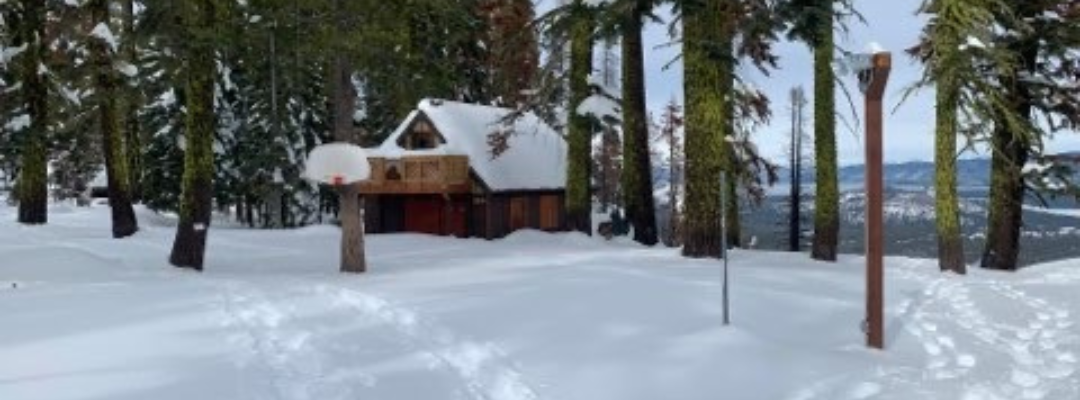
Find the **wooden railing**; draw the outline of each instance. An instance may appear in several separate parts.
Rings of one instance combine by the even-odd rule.
[[[382,158],[369,158],[372,169],[371,179],[361,185],[361,192],[369,194],[420,194],[465,193],[471,191],[468,157],[455,155],[441,156],[406,156],[398,159]]]

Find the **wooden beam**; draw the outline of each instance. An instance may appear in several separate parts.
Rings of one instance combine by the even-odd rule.
[[[865,179],[866,201],[865,236],[867,275],[866,325],[867,343],[870,348],[884,349],[884,217],[883,210],[884,196],[883,171],[883,98],[891,70],[891,55],[887,53],[878,53],[873,55],[871,75],[865,98],[866,116],[866,137],[865,144],[866,168]]]

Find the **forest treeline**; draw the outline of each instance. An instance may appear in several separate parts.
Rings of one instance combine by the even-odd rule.
[[[815,177],[812,258],[835,261],[840,227],[837,152],[837,60],[848,55],[836,46],[836,34],[864,21],[852,0],[554,0],[540,14],[531,0],[0,0],[0,172],[15,181],[13,197],[21,224],[46,224],[49,199],[79,197],[102,168],[106,171],[113,237],[124,238],[139,231],[133,203],[180,215],[172,263],[200,269],[212,213],[224,209],[251,226],[282,228],[313,224],[336,208],[336,197],[301,177],[304,155],[323,142],[377,145],[422,98],[442,98],[535,112],[565,137],[569,148],[566,205],[568,228],[592,234],[595,203],[614,204],[624,211],[636,241],[653,246],[663,237],[690,257],[720,257],[722,246],[741,246],[740,208],[764,196],[764,187],[777,180],[778,166],[758,153],[754,133],[774,118],[770,98],[743,80],[748,67],[767,73],[780,67],[774,46],[784,39],[804,43],[814,54],[813,68],[813,89],[800,104],[812,104],[812,160]],[[995,269],[1017,269],[1023,200],[1028,195],[1078,195],[1069,160],[1047,152],[1045,144],[1056,134],[1075,133],[1080,119],[1080,6],[1069,0],[926,0],[917,11],[927,17],[922,37],[905,52],[924,66],[924,76],[907,90],[935,89],[935,193],[941,269],[964,272],[955,164],[960,153],[979,147],[993,155],[993,171],[986,244],[980,266]],[[681,49],[685,99],[662,110],[662,126],[651,124],[645,80],[643,29],[651,23],[666,24]],[[665,157],[672,222],[663,236],[658,229],[653,165]],[[581,104],[598,95],[618,103],[616,114],[603,116],[578,111]],[[726,235],[719,234],[722,209],[727,213]],[[662,157],[650,150],[658,140],[666,147]],[[675,18],[661,20],[662,8]],[[720,173],[730,176],[720,188]]]

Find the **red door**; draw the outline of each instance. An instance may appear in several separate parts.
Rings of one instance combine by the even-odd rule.
[[[404,207],[405,217],[405,232],[424,233],[437,235],[442,234],[442,225],[443,203],[440,198],[427,196],[421,197],[415,196],[406,198]]]
[[[459,237],[468,237],[467,222],[468,209],[471,205],[468,199],[453,199],[450,204],[452,205],[449,216],[447,233]]]

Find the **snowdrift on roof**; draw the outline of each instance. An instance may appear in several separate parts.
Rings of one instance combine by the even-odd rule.
[[[374,157],[398,158],[410,155],[465,155],[469,157],[471,168],[491,191],[557,190],[564,189],[566,173],[566,144],[563,138],[533,113],[525,113],[512,122],[504,120],[513,111],[509,109],[450,101],[426,99],[420,102],[417,109],[377,148],[369,152]],[[400,147],[397,142],[408,130],[414,120],[422,115],[426,116],[447,142],[435,149],[419,150],[407,150]],[[508,149],[497,156],[494,155],[489,140],[491,133],[508,133]]]

